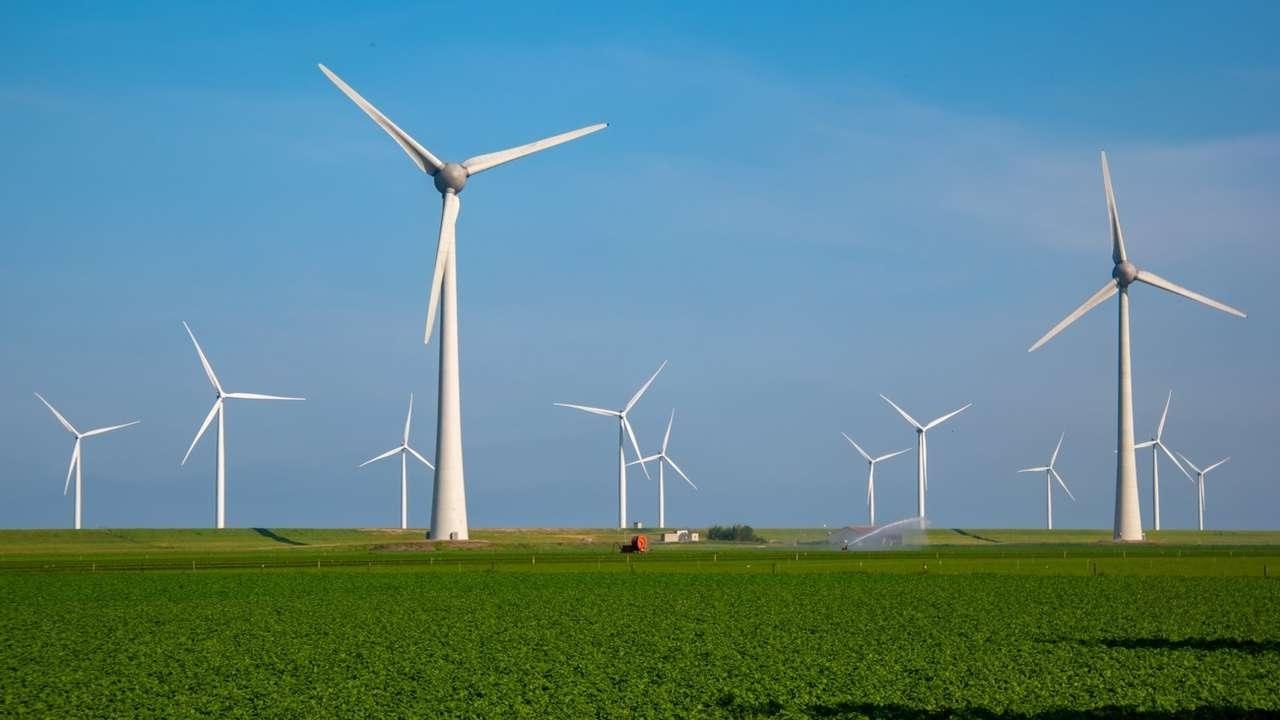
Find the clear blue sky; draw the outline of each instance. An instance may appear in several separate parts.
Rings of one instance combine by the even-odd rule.
[[[398,467],[355,465],[396,443],[409,391],[419,396],[413,444],[434,454],[436,347],[420,344],[440,203],[427,178],[314,68],[324,61],[438,155],[456,160],[602,120],[608,131],[473,179],[458,229],[467,493],[472,526],[606,526],[615,519],[615,427],[605,420],[552,407],[554,400],[618,406],[663,358],[671,363],[636,411],[642,444],[656,446],[669,409],[678,408],[671,452],[703,489],[668,488],[671,525],[813,526],[862,520],[865,467],[839,436],[845,430],[876,453],[913,445],[915,436],[876,395],[883,391],[920,418],[975,404],[931,438],[930,516],[942,526],[1040,526],[1043,482],[1014,470],[1042,462],[1065,430],[1061,469],[1080,501],[1056,500],[1058,526],[1109,527],[1114,493],[1115,304],[1096,311],[1032,356],[1024,349],[1104,281],[1111,267],[1097,150],[1108,149],[1131,256],[1138,264],[1251,312],[1244,322],[1142,286],[1132,293],[1138,434],[1150,434],[1168,388],[1176,393],[1166,439],[1202,464],[1233,456],[1207,484],[1208,524],[1214,528],[1274,527],[1280,491],[1270,465],[1277,431],[1277,298],[1280,167],[1280,11],[1274,3],[989,6],[984,13],[957,13],[954,4],[863,4],[531,7],[455,3],[362,11],[347,5],[12,3],[0,32],[0,243],[0,526],[68,526],[73,506],[60,492],[72,441],[30,393],[38,390],[84,427],[141,418],[143,425],[86,443],[86,526],[206,526],[211,520],[214,442],[207,438],[184,469],[177,465],[213,397],[179,321],[189,320],[229,389],[307,396],[305,404],[237,403],[228,412],[232,523],[241,526],[379,526],[398,519]],[[912,455],[879,471],[879,515],[902,518],[914,509]],[[1193,525],[1193,489],[1166,464],[1163,515],[1168,528]],[[633,475],[631,507],[636,519],[656,520],[654,486]],[[430,476],[413,476],[411,523],[426,524]],[[1144,519],[1149,513],[1148,458],[1140,458]]]

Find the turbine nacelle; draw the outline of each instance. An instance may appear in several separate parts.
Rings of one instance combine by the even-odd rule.
[[[1139,274],[1139,270],[1136,265],[1126,260],[1118,263],[1113,267],[1112,276],[1115,280],[1119,288],[1126,288],[1138,278]]]
[[[443,165],[434,175],[433,179],[435,188],[442,194],[452,192],[456,194],[461,192],[464,187],[469,176],[468,170],[460,164],[451,162]]]

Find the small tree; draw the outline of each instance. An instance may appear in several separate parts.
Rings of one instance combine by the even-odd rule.
[[[710,540],[761,543],[766,540],[756,534],[750,525],[736,524],[732,526],[713,526],[707,531],[707,535]]]

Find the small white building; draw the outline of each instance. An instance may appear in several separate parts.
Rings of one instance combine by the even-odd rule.
[[[696,532],[691,532],[687,530],[672,531],[664,532],[662,538],[664,543],[675,543],[696,542],[700,542],[700,533]]]

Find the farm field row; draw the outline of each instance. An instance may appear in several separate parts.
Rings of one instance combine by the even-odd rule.
[[[682,573],[653,570],[600,572],[576,564],[577,572],[425,572],[418,568],[68,574],[0,573],[0,716],[99,717],[796,717],[985,718],[1270,716],[1280,709],[1280,581],[1257,578],[1105,577],[942,575]]]
[[[1260,532],[1237,538],[1231,534],[1214,535],[1217,540],[1237,539],[1237,544],[1171,544],[1168,540],[1140,545],[1118,545],[1108,542],[1071,542],[1074,531],[1039,535],[1040,542],[1029,542],[1026,531],[933,531],[937,539],[982,537],[981,543],[945,544],[881,551],[840,551],[825,542],[772,542],[761,546],[724,543],[659,545],[643,556],[617,553],[617,531],[564,530],[485,531],[476,535],[493,538],[461,544],[424,541],[415,530],[239,530],[0,531],[0,572],[99,572],[125,570],[210,570],[360,567],[366,568],[415,567],[424,572],[650,572],[775,574],[820,573],[1114,575],[1221,576],[1264,577],[1280,572],[1280,545],[1259,544]]]

